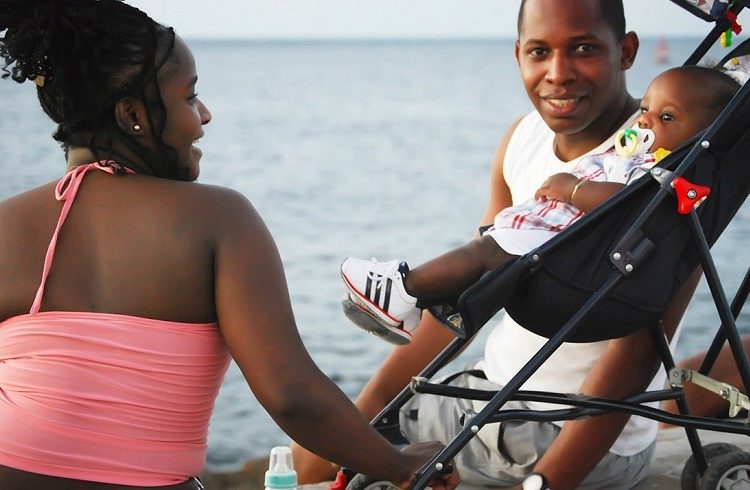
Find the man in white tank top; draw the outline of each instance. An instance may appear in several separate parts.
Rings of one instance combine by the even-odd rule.
[[[480,225],[491,224],[498,211],[529,198],[549,174],[568,171],[573,162],[588,154],[599,153],[612,142],[612,136],[631,121],[639,106],[626,89],[625,72],[633,64],[639,44],[636,34],[625,30],[622,0],[523,0],[519,14],[519,36],[515,50],[523,83],[536,111],[513,124],[499,145],[492,168],[490,198]],[[487,424],[454,461],[464,482],[516,488],[529,474],[536,473],[523,488],[584,489],[630,489],[645,475],[652,453],[657,424],[620,414],[614,414],[557,424],[545,423]],[[624,397],[664,381],[653,378],[659,363],[647,328],[627,337],[602,343],[563,346],[525,386],[559,392],[579,392],[606,398]],[[395,348],[355,402],[366,417],[372,418],[454,338],[430,316],[424,314],[410,345]],[[519,326],[506,316],[488,337],[484,360],[475,365],[484,371],[488,380],[465,374],[452,381],[469,387],[494,388],[508,381],[540,346],[543,340]],[[451,440],[459,428],[462,410],[481,410],[472,403],[445,397],[417,396],[402,412],[401,427],[410,440]],[[301,483],[331,479],[331,464],[297,446],[294,457]],[[679,293],[665,318],[667,334],[673,336],[699,276]]]

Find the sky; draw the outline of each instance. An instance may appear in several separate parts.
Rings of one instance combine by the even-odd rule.
[[[221,39],[270,38],[458,38],[515,37],[517,10],[521,0],[216,0],[129,0],[128,2],[146,11],[153,18],[176,29],[179,34],[188,39],[216,38]],[[707,23],[689,14],[668,0],[624,0],[629,29],[634,30],[642,37],[691,37],[704,35],[708,30]],[[741,15],[740,22],[748,17]]]

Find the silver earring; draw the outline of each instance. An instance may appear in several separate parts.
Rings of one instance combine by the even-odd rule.
[[[133,130],[136,131],[136,132],[141,130],[141,126],[137,124],[133,125]]]

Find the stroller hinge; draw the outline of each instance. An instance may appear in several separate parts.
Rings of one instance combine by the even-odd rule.
[[[655,246],[651,240],[644,236],[640,229],[629,231],[620,241],[609,255],[610,261],[614,267],[618,269],[622,275],[627,276],[636,270],[636,269],[650,254],[653,250]]]
[[[674,193],[677,199],[677,210],[679,214],[685,215],[690,213],[693,209],[697,209],[705,200],[710,194],[711,190],[709,187],[696,184],[689,181],[681,177],[675,177],[674,173],[668,170],[660,168],[655,168],[650,171],[653,178],[659,182],[661,187],[669,190]]]
[[[683,387],[684,382],[690,382],[716,394],[729,403],[729,416],[733,418],[737,416],[741,409],[750,410],[750,399],[738,389],[728,383],[717,381],[702,374],[695,370],[676,368],[670,369],[669,378],[672,387]]]
[[[692,183],[681,177],[676,177],[672,182],[672,187],[674,188],[678,203],[678,213],[683,215],[688,214],[694,209],[700,206],[710,193],[710,188]]]

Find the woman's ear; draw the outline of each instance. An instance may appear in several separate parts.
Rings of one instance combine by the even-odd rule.
[[[115,103],[115,119],[117,124],[121,131],[128,135],[137,136],[141,134],[146,134],[147,119],[144,105],[140,100],[130,97],[123,97]]]

